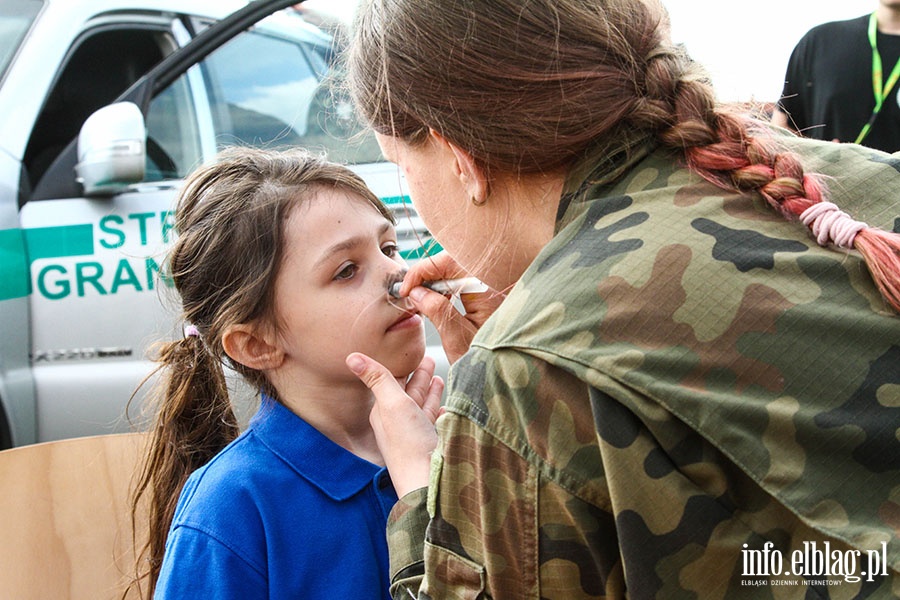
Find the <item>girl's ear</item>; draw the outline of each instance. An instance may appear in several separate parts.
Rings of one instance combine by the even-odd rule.
[[[278,367],[284,362],[284,353],[275,342],[260,334],[256,328],[243,324],[239,324],[228,328],[222,336],[222,344],[227,355],[233,360],[249,368],[261,371],[273,369]]]
[[[454,158],[454,171],[465,187],[474,204],[481,206],[487,199],[489,188],[487,179],[483,170],[469,153],[448,140],[439,133],[432,129],[430,133],[435,142],[451,151]]]

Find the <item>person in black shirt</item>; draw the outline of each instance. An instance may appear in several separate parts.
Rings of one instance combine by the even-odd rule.
[[[880,0],[874,13],[849,20],[826,23],[813,28],[801,39],[793,51],[788,64],[782,96],[773,113],[772,122],[812,138],[842,142],[855,142],[892,153],[900,149],[900,85],[897,81],[900,73],[900,0]]]

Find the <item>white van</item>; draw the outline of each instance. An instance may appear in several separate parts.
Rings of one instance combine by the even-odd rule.
[[[153,367],[146,357],[152,342],[181,333],[160,268],[172,231],[172,204],[182,177],[226,145],[303,146],[327,152],[329,158],[349,163],[397,214],[403,255],[413,261],[434,245],[408,201],[401,176],[393,165],[384,162],[372,137],[357,135],[361,128],[347,100],[336,86],[332,37],[303,18],[290,1],[184,0],[6,0],[0,4],[0,334],[0,447],[140,428],[140,401],[125,410],[132,392]],[[447,366],[432,329],[429,353]]]

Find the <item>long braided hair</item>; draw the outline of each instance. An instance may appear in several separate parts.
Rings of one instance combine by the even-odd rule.
[[[823,178],[806,172],[798,156],[784,150],[764,124],[745,111],[719,104],[704,71],[669,36],[668,14],[657,0],[370,0],[358,11],[349,58],[349,84],[358,107],[375,130],[414,144],[424,140],[430,127],[468,151],[489,176],[492,170],[524,174],[547,172],[572,165],[589,148],[601,148],[609,158],[624,153],[648,139],[682,153],[689,169],[722,189],[758,193],[781,215],[809,226],[819,243],[858,249],[886,301],[900,313],[900,235],[865,226],[828,201]]]

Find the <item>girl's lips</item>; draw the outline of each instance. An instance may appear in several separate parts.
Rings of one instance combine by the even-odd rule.
[[[402,317],[393,323],[386,331],[392,331],[420,326],[423,322],[421,316],[417,313],[405,313]]]

